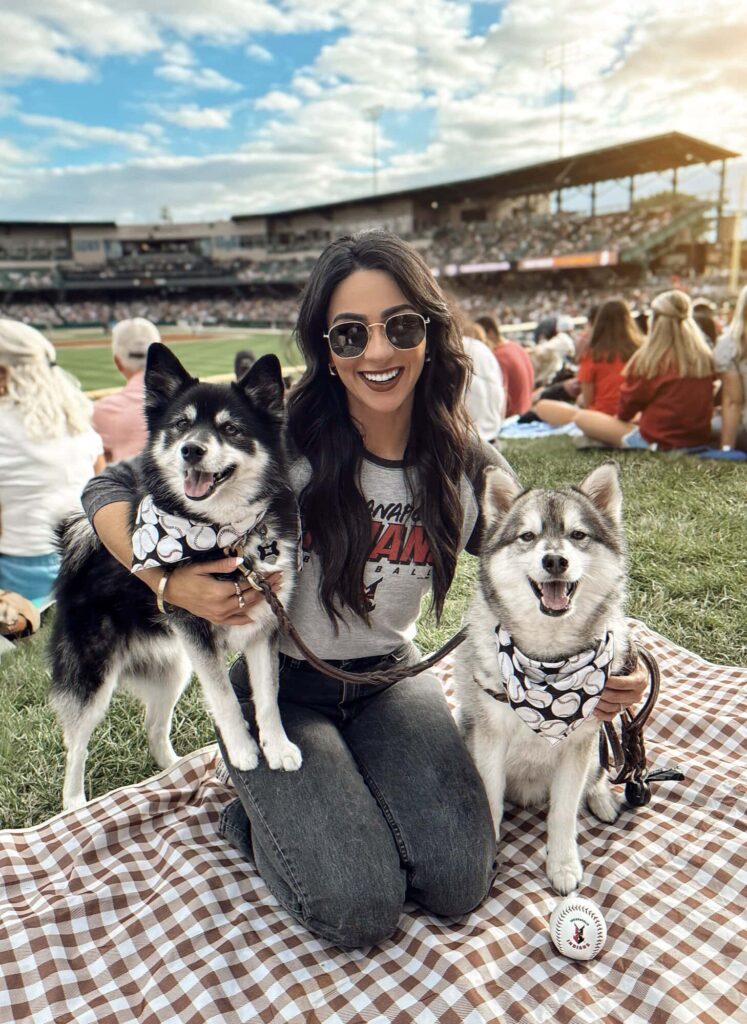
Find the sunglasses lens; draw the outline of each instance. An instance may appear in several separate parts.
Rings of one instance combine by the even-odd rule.
[[[368,340],[368,328],[364,323],[348,322],[335,325],[329,332],[329,340],[330,346],[335,355],[342,358],[353,358],[362,354],[366,347]]]
[[[387,337],[393,346],[399,349],[412,349],[421,344],[425,337],[425,323],[423,318],[416,314],[398,314],[390,317],[386,324]]]

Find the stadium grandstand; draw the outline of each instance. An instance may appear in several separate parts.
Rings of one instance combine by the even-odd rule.
[[[451,293],[471,312],[490,305],[504,320],[537,318],[550,309],[575,314],[582,303],[608,291],[631,291],[639,298],[643,284],[677,276],[714,288],[727,261],[724,201],[726,162],[739,154],[680,133],[670,133],[487,176],[276,213],[236,215],[220,222],[119,225],[113,222],[43,223],[0,222],[0,315],[26,320],[40,327],[102,326],[128,315],[144,315],[160,323],[284,327],[292,322],[298,293],[322,247],[333,237],[365,229],[388,228],[416,246]],[[686,170],[706,164],[715,173],[712,199],[699,199],[682,190]],[[613,211],[602,207],[610,186],[625,199]],[[660,187],[653,195],[640,187],[654,179]]]

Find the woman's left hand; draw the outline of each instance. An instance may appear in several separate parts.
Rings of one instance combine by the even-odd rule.
[[[647,672],[639,658],[632,672],[625,676],[609,676],[593,714],[598,719],[604,721],[612,721],[626,708],[631,708],[642,700],[648,688],[649,679]]]

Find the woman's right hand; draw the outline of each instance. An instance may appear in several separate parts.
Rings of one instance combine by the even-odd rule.
[[[234,582],[215,579],[213,574],[234,572],[241,559],[230,557],[215,561],[181,566],[171,572],[163,594],[164,602],[179,607],[216,625],[245,625],[253,621],[252,608],[265,605],[265,597],[253,588],[242,578],[237,579],[245,607],[239,608],[239,600]],[[278,590],[283,575],[279,572],[268,574],[267,578],[274,592]]]

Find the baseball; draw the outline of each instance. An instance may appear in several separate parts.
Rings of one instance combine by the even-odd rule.
[[[607,929],[601,911],[592,901],[572,895],[560,901],[553,910],[550,920],[550,932],[553,943],[561,954],[575,960],[590,960],[596,957],[603,948],[607,935]]]

